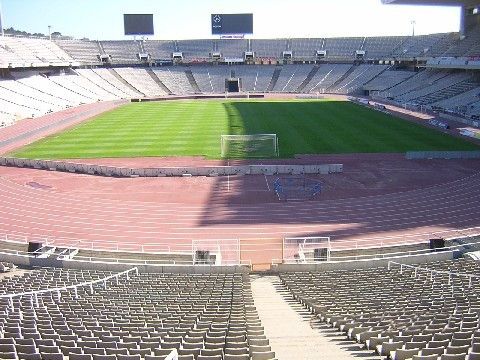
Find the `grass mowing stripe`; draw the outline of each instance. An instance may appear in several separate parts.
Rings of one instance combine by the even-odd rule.
[[[414,150],[472,150],[480,148],[467,141],[348,102],[319,100],[218,100],[198,101],[185,101],[159,102],[129,104],[100,115],[74,128],[51,136],[17,150],[10,155],[22,157],[47,159],[121,157],[202,155],[211,158],[220,158],[220,138],[222,134],[242,134],[275,133],[279,138],[280,155],[286,158],[301,154],[381,152],[402,152]]]

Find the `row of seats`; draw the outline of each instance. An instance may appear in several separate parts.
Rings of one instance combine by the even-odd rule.
[[[396,360],[416,359],[421,360],[452,359],[471,360],[480,358],[480,281],[475,278],[471,281],[465,276],[449,276],[446,272],[463,272],[467,274],[478,273],[479,265],[473,261],[462,259],[461,260],[432,263],[430,268],[444,272],[433,272],[426,270],[431,265],[416,269],[392,265],[390,269],[382,268],[312,272],[282,273],[280,277],[282,282],[296,300],[315,313],[320,320],[342,332],[350,339],[383,356]]]

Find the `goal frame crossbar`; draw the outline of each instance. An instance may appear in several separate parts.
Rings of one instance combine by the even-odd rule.
[[[273,157],[279,157],[279,145],[278,138],[277,134],[249,134],[239,135],[227,134],[225,135],[221,135],[221,158],[225,158],[226,141],[231,140],[243,141],[266,140],[272,140],[273,152]]]

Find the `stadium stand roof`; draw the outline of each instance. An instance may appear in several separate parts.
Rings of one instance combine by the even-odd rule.
[[[468,7],[480,5],[480,0],[382,0],[382,4],[405,5],[423,5],[446,6],[463,6]]]

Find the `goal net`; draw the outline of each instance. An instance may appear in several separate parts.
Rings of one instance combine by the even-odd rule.
[[[278,139],[276,134],[254,134],[250,135],[221,135],[221,158],[270,158],[279,156]]]
[[[287,237],[283,239],[283,263],[313,263],[323,261],[329,261],[331,248],[330,237]]]

